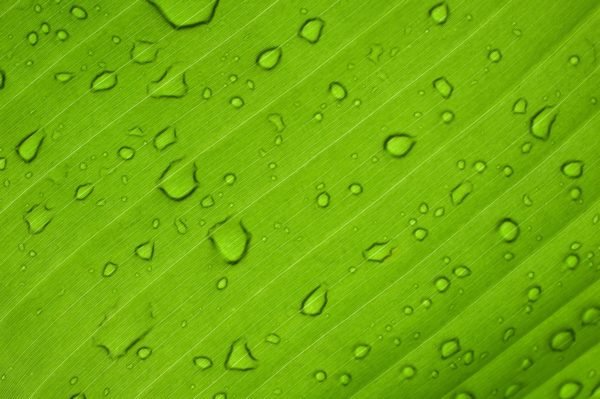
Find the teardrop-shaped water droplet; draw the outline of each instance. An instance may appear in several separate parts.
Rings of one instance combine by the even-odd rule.
[[[498,231],[503,240],[508,243],[511,243],[517,240],[520,234],[520,228],[517,222],[510,218],[506,218],[501,220],[498,224]]]
[[[94,185],[91,183],[86,183],[80,185],[76,188],[74,196],[76,200],[80,200],[80,201],[84,200],[91,195],[94,189]]]
[[[229,370],[246,371],[252,370],[258,367],[258,360],[253,355],[245,339],[241,338],[233,342],[230,347],[225,363],[225,368]]]
[[[220,0],[179,0],[175,1],[169,0],[148,0],[157,10],[168,23],[175,29],[180,29],[189,28],[210,23],[214,16]]]
[[[429,14],[431,18],[435,23],[440,25],[444,24],[447,20],[449,16],[449,9],[447,3],[444,1],[435,5],[429,10]]]
[[[115,274],[118,268],[117,264],[116,264],[112,262],[108,262],[104,265],[102,273],[103,278],[104,277],[109,277]]]
[[[35,130],[27,135],[18,143],[16,147],[16,151],[18,155],[25,163],[29,163],[35,160],[38,155],[45,138],[45,134],[43,130]]]
[[[433,86],[436,91],[445,99],[449,99],[451,96],[453,92],[453,87],[451,83],[444,77],[436,78],[433,82]]]
[[[155,249],[155,245],[153,241],[147,241],[138,245],[135,249],[135,255],[139,258],[145,261],[151,261],[153,258]]]
[[[282,57],[282,49],[279,47],[272,47],[264,50],[259,53],[256,60],[257,64],[262,68],[266,70],[271,70],[276,67],[279,63]]]
[[[312,18],[305,21],[301,27],[298,34],[299,36],[307,41],[312,44],[316,44],[320,40],[325,23],[321,18]]]
[[[545,141],[549,138],[551,134],[552,128],[556,120],[558,114],[552,106],[545,106],[535,114],[532,117],[530,121],[530,133],[538,139]]]
[[[469,180],[465,180],[453,188],[450,194],[452,203],[455,205],[459,205],[463,203],[466,198],[472,193],[473,189],[473,184]]]
[[[97,92],[106,91],[111,89],[115,87],[118,83],[118,77],[116,72],[107,70],[100,73],[94,77],[91,83],[90,90],[93,92]]]
[[[239,263],[247,253],[251,240],[251,234],[240,221],[229,217],[224,220],[213,225],[208,231],[208,236],[212,244],[226,262],[232,265]]]
[[[186,79],[186,73],[181,65],[177,64],[178,65],[173,65],[167,68],[163,74],[156,80],[148,84],[147,89],[147,93],[154,98],[183,98],[188,92],[188,85]]]
[[[157,150],[161,151],[176,143],[177,141],[177,133],[176,128],[172,126],[168,126],[156,134],[153,141],[154,146]]]
[[[574,179],[578,178],[582,176],[584,171],[584,162],[579,160],[571,160],[563,163],[561,167],[561,171],[563,175],[569,178]]]
[[[528,103],[526,99],[522,97],[518,99],[517,99],[513,105],[512,112],[515,114],[525,114],[527,111]]]
[[[301,313],[308,316],[317,316],[321,315],[328,302],[328,291],[323,285],[319,285],[310,292],[308,294],[301,303],[300,310]]]
[[[391,256],[393,251],[396,248],[388,241],[383,242],[376,242],[372,244],[367,248],[363,252],[363,258],[370,262],[382,263]]]
[[[387,137],[384,143],[384,148],[388,154],[394,157],[399,158],[404,157],[410,153],[416,142],[413,137],[407,134],[403,133],[399,133],[397,134],[393,134]]]
[[[198,182],[196,176],[197,168],[195,163],[182,163],[182,158],[171,162],[163,172],[159,179],[159,190],[170,199],[176,201],[181,201],[192,195],[198,187]]]
[[[575,341],[576,337],[575,330],[568,328],[556,332],[552,336],[549,341],[549,345],[552,350],[557,352],[561,352],[565,351],[570,348]]]

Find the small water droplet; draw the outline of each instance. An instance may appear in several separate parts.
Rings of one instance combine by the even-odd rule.
[[[76,18],[80,20],[82,20],[86,19],[88,15],[86,10],[82,7],[77,5],[73,5],[70,10],[70,13]]]
[[[498,49],[491,49],[488,53],[488,58],[491,62],[496,63],[500,62],[502,58],[502,54],[500,50]]]
[[[319,193],[316,198],[316,202],[319,207],[322,208],[326,208],[329,206],[330,202],[330,196],[326,191]]]
[[[528,300],[531,302],[536,302],[540,297],[542,293],[542,289],[539,285],[535,285],[528,288],[527,293]]]
[[[569,57],[569,63],[573,66],[577,66],[580,62],[580,57],[577,55],[573,55]]]
[[[414,366],[410,365],[406,365],[401,368],[401,373],[404,379],[409,380],[415,377],[417,372],[416,368]]]
[[[110,90],[116,86],[118,82],[118,78],[116,72],[112,71],[103,71],[94,77],[91,83],[90,90],[93,92],[97,92]]]
[[[155,249],[155,245],[153,241],[147,241],[138,245],[135,249],[135,255],[139,258],[145,261],[151,261],[153,258]]]
[[[450,281],[447,277],[442,276],[435,279],[434,284],[435,288],[439,291],[438,292],[442,293],[448,290],[450,286]]]
[[[276,132],[280,132],[284,131],[286,126],[284,122],[283,118],[280,114],[276,113],[273,113],[268,115],[268,120],[275,128]]]
[[[327,373],[323,370],[316,370],[314,374],[314,378],[319,382],[324,382],[327,378]]]
[[[349,385],[352,381],[352,378],[351,374],[347,373],[344,373],[340,375],[339,379],[339,383],[344,386],[345,386]]]
[[[583,326],[592,326],[596,325],[600,323],[600,307],[594,306],[589,306],[582,311],[581,318],[581,322]]]
[[[570,348],[575,341],[576,337],[575,330],[568,328],[557,331],[557,332],[552,335],[549,342],[550,349],[557,352],[561,352],[565,351]]]
[[[454,399],[475,399],[475,397],[472,393],[466,392],[460,392],[454,395]]]
[[[147,0],[152,4],[165,20],[168,23],[176,30],[185,29],[207,24],[211,22],[215,14],[219,0],[174,1],[168,0]]]
[[[354,356],[355,359],[359,360],[363,359],[368,356],[371,350],[371,346],[367,344],[357,344],[354,348],[353,352]]]
[[[142,360],[146,360],[152,353],[152,349],[148,347],[145,346],[140,348],[137,351],[137,356]]]
[[[307,294],[305,298],[301,302],[300,310],[301,314],[314,317],[321,315],[328,302],[328,291],[323,285],[319,285]]]
[[[55,80],[62,83],[66,83],[73,79],[74,78],[74,74],[70,72],[59,72],[54,75]]]
[[[210,357],[206,356],[197,356],[193,358],[193,364],[198,368],[203,371],[204,371],[212,367],[213,363],[212,359]]]
[[[444,24],[447,20],[449,16],[449,8],[446,2],[444,1],[435,5],[429,10],[429,14],[432,19],[436,24],[440,25]]]
[[[35,46],[38,42],[39,38],[37,33],[35,32],[31,32],[27,34],[27,39],[30,45]]]
[[[358,195],[362,193],[363,192],[363,188],[361,184],[357,183],[351,183],[348,188],[350,192],[354,195]]]
[[[460,266],[456,266],[453,270],[453,274],[457,277],[460,278],[464,278],[470,276],[471,274],[471,269],[468,267],[464,265],[458,265]]]
[[[212,195],[205,195],[207,196],[203,197],[200,203],[203,208],[208,208],[212,207],[215,203],[214,199]]]
[[[413,230],[413,236],[414,236],[416,240],[421,241],[425,240],[428,235],[428,230],[420,227]]]
[[[234,108],[238,109],[242,108],[245,104],[244,99],[238,96],[235,96],[230,99],[230,103]]]
[[[433,86],[436,91],[445,99],[449,99],[453,92],[453,87],[451,83],[444,77],[436,78],[433,82]]]
[[[29,208],[24,216],[24,219],[27,225],[29,233],[33,235],[38,234],[43,232],[53,219],[53,214],[50,209],[45,205],[40,204],[36,204]]]
[[[498,224],[498,231],[500,235],[505,242],[510,243],[516,241],[520,234],[520,228],[517,222],[510,218],[506,218],[501,220]]]
[[[465,180],[451,190],[450,196],[453,204],[458,205],[462,204],[467,197],[472,193],[473,189],[473,184],[469,180]]]
[[[265,339],[265,341],[269,343],[274,345],[278,345],[281,341],[281,339],[278,334],[273,333],[269,333]]]
[[[583,385],[579,381],[571,380],[563,382],[560,386],[558,393],[559,399],[573,399],[577,397],[583,389]]]
[[[517,99],[513,105],[512,110],[513,114],[524,114],[527,112],[528,104],[527,100],[525,98],[521,97],[522,98]]]
[[[461,348],[460,343],[458,338],[454,338],[447,340],[442,343],[439,348],[442,359],[447,359],[460,352]]]
[[[124,146],[119,148],[118,153],[119,157],[124,160],[127,161],[133,159],[135,155],[135,151],[132,147]]]
[[[109,277],[116,273],[116,272],[118,268],[117,264],[116,264],[112,262],[108,262],[104,265],[102,273],[103,278],[104,277]]]
[[[225,276],[217,281],[216,288],[219,290],[224,290],[228,285],[228,280]]]
[[[442,117],[442,121],[447,124],[452,122],[454,120],[455,116],[454,112],[449,110],[446,110],[442,112],[441,117]]]
[[[280,62],[282,57],[282,49],[279,47],[272,47],[264,50],[259,53],[256,60],[257,64],[262,68],[266,70],[271,70],[275,68]]]
[[[248,252],[251,240],[251,234],[245,227],[241,221],[229,217],[213,225],[208,231],[208,236],[213,246],[221,255],[224,260],[229,264],[234,265],[240,262]]]
[[[413,137],[407,134],[403,133],[396,133],[398,134],[393,134],[387,137],[384,143],[384,148],[387,153],[394,157],[399,158],[404,157],[410,153],[416,142]]]

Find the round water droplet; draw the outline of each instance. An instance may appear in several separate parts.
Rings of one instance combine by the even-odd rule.
[[[567,177],[573,179],[579,178],[583,175],[584,169],[584,165],[583,161],[577,160],[571,160],[573,161],[568,161],[562,164],[561,168],[561,172]]]
[[[436,78],[433,82],[433,86],[436,91],[445,99],[446,99],[450,98],[453,92],[453,87],[451,83],[444,77]]]
[[[520,234],[520,229],[518,224],[514,220],[509,218],[505,218],[498,223],[498,231],[503,240],[508,243],[511,243],[517,240]]]
[[[273,47],[264,50],[258,54],[256,61],[258,65],[262,68],[266,70],[271,70],[276,67],[279,63],[282,57],[282,49],[279,47]]]
[[[407,380],[414,378],[417,372],[416,368],[414,366],[410,365],[406,365],[402,367],[401,372],[403,378]]]
[[[139,348],[137,351],[137,355],[140,359],[145,360],[152,354],[152,349],[144,346],[144,347]]]
[[[534,285],[529,288],[527,292],[527,296],[529,301],[532,302],[536,302],[540,297],[542,293],[542,288],[538,285]]]
[[[500,50],[498,49],[491,49],[488,54],[488,58],[491,62],[496,63],[500,62],[502,58],[502,54]]]
[[[384,242],[376,242],[372,244],[367,248],[363,252],[363,258],[370,262],[382,263],[383,262],[392,255],[394,248],[388,241]]]
[[[127,161],[133,159],[135,155],[135,151],[133,148],[126,146],[122,146],[124,147],[119,148],[118,153],[119,157],[124,160]]]
[[[338,101],[341,101],[347,97],[347,91],[345,87],[340,82],[334,81],[329,84],[329,91],[332,96]]]
[[[362,193],[363,192],[363,188],[361,184],[357,183],[352,183],[348,188],[353,195],[358,195]]]
[[[460,392],[454,395],[454,399],[475,399],[475,397],[472,393],[466,392]]]
[[[413,236],[419,241],[423,241],[428,235],[428,230],[424,228],[418,228],[413,231]]]
[[[441,118],[442,116],[442,121],[447,124],[452,122],[454,120],[455,116],[454,112],[450,111],[451,110],[447,110],[443,112],[442,111]]]
[[[76,18],[80,20],[82,20],[86,19],[88,15],[85,9],[80,6],[76,5],[73,5],[70,10],[70,13]]]
[[[212,359],[206,356],[197,356],[193,358],[193,362],[196,367],[203,371],[208,369],[212,367],[213,363]]]
[[[317,370],[314,374],[314,378],[319,382],[324,382],[327,378],[327,373],[323,370]]]
[[[580,57],[577,55],[573,55],[569,57],[569,63],[573,66],[577,66],[580,62]]]
[[[351,374],[348,373],[344,373],[340,375],[339,379],[339,383],[344,386],[346,386],[350,384],[352,380],[352,378]]]
[[[330,195],[326,192],[322,192],[317,195],[316,199],[317,205],[321,208],[326,208],[329,206],[330,202]]]
[[[394,157],[399,158],[405,157],[411,151],[415,144],[415,141],[413,137],[407,134],[401,133],[398,134],[394,134],[387,137],[384,143],[384,148],[387,153]]]
[[[438,292],[442,293],[446,291],[447,291],[450,286],[450,280],[443,276],[438,278],[434,281],[434,285]]]
[[[238,109],[244,106],[245,105],[244,101],[241,97],[237,96],[230,98],[230,103],[233,107]]]
[[[65,41],[69,38],[69,34],[66,30],[62,29],[60,29],[56,31],[56,37],[61,41]]]

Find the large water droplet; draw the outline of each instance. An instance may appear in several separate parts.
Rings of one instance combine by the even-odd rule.
[[[594,306],[589,306],[582,311],[581,318],[581,322],[583,326],[592,326],[596,325],[600,323],[600,307]]]
[[[578,178],[582,176],[584,171],[584,165],[583,161],[577,160],[571,160],[573,161],[568,161],[564,163],[561,167],[561,171],[565,176],[569,178],[574,179]]]
[[[310,43],[313,44],[317,43],[320,39],[324,26],[324,21],[320,18],[312,18],[307,20],[306,20],[300,29],[298,35]]]
[[[181,201],[192,195],[199,185],[196,176],[197,168],[195,163],[187,163],[180,165],[182,158],[171,162],[163,172],[159,179],[159,190],[165,194],[169,198],[175,201]]]
[[[76,18],[80,20],[82,20],[86,19],[88,15],[86,10],[82,7],[77,5],[73,5],[70,10],[70,13]]]
[[[403,133],[394,134],[387,137],[384,143],[384,149],[392,156],[397,158],[401,158],[406,156],[411,151],[415,144],[415,141],[413,137],[407,134]]]
[[[234,220],[231,216],[224,220],[213,225],[208,231],[208,237],[215,248],[226,262],[232,265],[239,263],[245,256],[249,248],[251,240],[251,234],[239,220]]]
[[[554,351],[561,352],[565,351],[570,348],[575,341],[576,337],[575,330],[568,328],[561,330],[556,332],[551,338],[549,344],[550,348]]]
[[[18,143],[16,147],[16,151],[18,155],[24,162],[29,163],[36,159],[45,138],[45,133],[41,130],[36,130],[26,136]]]
[[[103,71],[94,77],[91,83],[90,90],[93,92],[107,91],[113,88],[117,85],[118,81],[118,77],[115,71]]]
[[[449,9],[447,4],[445,1],[435,5],[429,10],[429,14],[433,21],[437,24],[444,24],[447,20],[449,16]]]
[[[433,86],[438,93],[445,99],[449,99],[451,96],[453,91],[453,87],[451,83],[444,77],[436,78],[433,82]]]
[[[220,0],[179,0],[175,1],[171,0],[148,0],[150,4],[154,5],[159,12],[168,23],[175,29],[182,29],[210,23],[214,16]]]
[[[559,388],[558,395],[560,399],[573,399],[577,397],[583,389],[583,385],[578,381],[572,380],[563,382]]]
[[[390,241],[383,242],[376,242],[372,244],[367,248],[363,251],[363,255],[364,259],[371,262],[382,263],[391,256],[393,251],[396,248],[388,242]]]
[[[453,204],[458,205],[462,204],[465,199],[470,195],[473,190],[473,184],[469,180],[465,180],[458,185],[452,189],[450,196]]]
[[[256,60],[257,64],[262,68],[266,70],[271,70],[276,67],[279,63],[282,57],[282,49],[279,47],[272,47],[264,50],[259,53]]]
[[[45,229],[53,219],[53,215],[50,208],[44,205],[40,204],[36,204],[29,209],[24,216],[24,219],[27,225],[30,234],[38,234],[44,231]]]
[[[156,80],[148,84],[147,91],[150,96],[154,98],[183,98],[188,92],[188,86],[186,80],[186,71],[179,65],[172,65],[166,69],[164,73]]]
[[[225,363],[225,368],[229,370],[246,371],[252,370],[258,367],[258,360],[253,355],[245,339],[241,338],[233,342],[230,347]]]
[[[558,113],[554,111],[554,107],[546,106],[533,115],[530,121],[530,133],[535,137],[543,141],[547,140],[550,136],[553,125],[557,117]]]
[[[508,218],[505,218],[498,223],[498,231],[500,235],[505,242],[510,243],[516,241],[520,234],[520,229],[518,223],[512,219]]]
[[[177,133],[175,127],[171,126],[168,126],[156,134],[153,142],[154,146],[157,150],[161,151],[174,144],[177,142]]]
[[[458,338],[453,338],[448,340],[447,340],[442,343],[439,348],[442,359],[446,359],[454,355],[460,351],[461,349],[460,343]]]
[[[320,285],[315,288],[305,297],[301,303],[300,310],[301,313],[308,316],[317,316],[321,315],[328,302],[328,290],[321,285]]]

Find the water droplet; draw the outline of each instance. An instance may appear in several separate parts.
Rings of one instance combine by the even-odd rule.
[[[518,223],[512,219],[508,218],[505,218],[498,223],[498,231],[500,235],[505,242],[510,243],[516,241],[520,234],[520,229]]]
[[[399,158],[405,157],[411,151],[415,144],[415,141],[413,137],[407,134],[403,133],[397,133],[399,134],[394,134],[387,137],[384,143],[384,148],[387,152],[389,154],[394,157]]]
[[[423,241],[428,235],[428,230],[424,228],[416,228],[413,232],[413,236],[419,241]]]
[[[402,375],[404,379],[409,380],[415,377],[417,371],[415,367],[411,365],[406,365],[402,367],[401,372]]]
[[[441,115],[442,119],[443,122],[447,124],[452,122],[454,120],[455,116],[454,112],[453,112],[449,110],[445,110],[447,111],[443,111]]]
[[[583,388],[582,384],[580,382],[573,380],[567,381],[562,383],[559,389],[558,393],[559,399],[574,399],[579,395]]]
[[[82,20],[86,19],[88,15],[86,11],[83,7],[77,5],[73,5],[70,10],[70,13],[76,18],[80,20]]]
[[[280,132],[284,131],[286,126],[284,122],[283,118],[280,114],[276,113],[273,113],[268,115],[268,121],[274,126],[276,131]]]
[[[116,272],[118,268],[117,264],[116,264],[112,262],[108,262],[103,266],[102,276],[107,277],[109,277],[116,273]]]
[[[472,394],[468,392],[460,392],[454,395],[454,399],[475,399],[475,396]]]
[[[312,18],[305,21],[301,27],[298,34],[299,36],[307,41],[312,44],[317,43],[320,39],[325,23],[321,18]]]
[[[514,383],[510,385],[509,385],[504,392],[504,398],[508,399],[514,396],[523,388],[522,384],[518,383]]]
[[[453,204],[458,205],[462,204],[465,199],[470,195],[473,190],[473,184],[469,180],[465,180],[455,187],[451,192],[450,196]]]
[[[488,58],[491,62],[496,63],[498,63],[502,58],[502,54],[500,50],[498,49],[491,49],[488,54]]]
[[[155,247],[154,241],[147,241],[138,245],[135,249],[135,253],[137,257],[145,261],[150,261],[153,259]]]
[[[18,143],[16,147],[16,151],[18,155],[25,163],[29,163],[35,160],[40,150],[45,138],[45,133],[41,130],[35,130],[26,136]]]
[[[154,98],[183,98],[188,92],[188,86],[186,80],[186,72],[178,65],[172,65],[166,69],[164,73],[156,80],[148,84],[147,89],[147,93]]]
[[[166,21],[175,29],[180,29],[189,28],[210,23],[214,16],[220,0],[180,0],[176,1],[166,0],[148,0],[159,12]]]
[[[442,293],[448,290],[450,286],[450,280],[443,276],[438,278],[434,281],[434,285],[438,292]]]
[[[169,198],[175,201],[181,201],[192,195],[198,187],[198,182],[196,178],[196,174],[197,168],[195,163],[190,164],[186,163],[180,167],[178,166],[182,159],[178,159],[171,162],[162,173],[159,179],[160,185],[158,189]]]
[[[471,274],[471,269],[468,267],[464,265],[458,265],[460,266],[456,266],[453,270],[453,274],[457,277],[460,278],[464,278],[470,276]]]
[[[301,303],[300,310],[301,313],[308,316],[313,316],[313,317],[321,315],[328,302],[328,290],[320,284],[310,292],[308,294]]]
[[[319,207],[322,208],[326,208],[329,206],[330,202],[330,196],[326,191],[319,193],[316,198],[316,202]]]
[[[357,183],[351,183],[348,188],[353,195],[358,195],[362,193],[363,192],[363,188],[361,184]]]
[[[177,141],[177,133],[176,128],[172,126],[168,126],[156,134],[153,141],[154,146],[157,150],[161,151],[176,143]]]
[[[268,334],[265,340],[267,342],[271,344],[276,345],[280,343],[281,342],[281,338],[277,334],[273,333],[269,333],[271,334]]]
[[[212,195],[205,195],[207,196],[203,197],[200,203],[203,208],[208,208],[212,207],[215,203],[214,199]]]
[[[573,179],[579,178],[583,175],[584,169],[584,165],[583,161],[577,160],[571,160],[573,161],[568,161],[562,164],[561,168],[561,172],[567,177]]]
[[[227,394],[224,392],[218,392],[213,395],[213,399],[227,399]]]
[[[314,374],[314,378],[319,382],[324,382],[327,378],[327,373],[323,370],[317,370]]]
[[[271,70],[276,67],[279,63],[282,57],[282,49],[279,47],[272,47],[264,50],[259,53],[256,60],[257,64],[262,68],[266,70]]]
[[[582,311],[581,318],[581,322],[583,326],[590,326],[597,325],[600,321],[600,307],[594,306],[589,306]]]
[[[433,82],[433,86],[436,91],[445,99],[449,99],[453,92],[453,87],[449,81],[444,77],[436,78]]]
[[[7,165],[7,159],[4,157],[0,157],[0,171],[2,171],[6,169]]]
[[[119,157],[124,160],[127,161],[133,159],[135,155],[135,151],[133,148],[126,146],[122,146],[124,147],[119,148],[118,153]]]
[[[143,40],[139,40],[134,42],[133,46],[130,52],[130,57],[133,62],[142,65],[154,62],[156,60],[158,52],[158,48],[154,42],[147,41]]]
[[[384,242],[376,242],[372,244],[366,249],[363,252],[363,258],[368,261],[372,262],[381,263],[383,262],[391,256],[393,251],[395,248],[387,241]]]
[[[367,344],[357,344],[354,348],[353,352],[354,356],[355,359],[359,360],[363,359],[368,356],[371,350],[371,346]]]
[[[541,140],[546,141],[550,136],[553,125],[556,120],[558,114],[552,106],[545,106],[532,116],[530,123],[530,133],[535,137]]]
[[[29,209],[24,216],[24,219],[27,225],[30,234],[37,234],[42,233],[49,224],[53,219],[53,215],[50,208],[44,205],[36,204]]]
[[[539,285],[536,285],[529,287],[527,293],[528,300],[531,302],[536,302],[540,297],[542,293],[542,289]]]
[[[239,338],[231,344],[225,363],[225,368],[229,370],[246,371],[252,370],[258,367],[258,360],[253,355],[245,339]]]
[[[567,255],[564,260],[564,264],[566,269],[571,270],[575,270],[579,264],[580,260],[580,259],[579,255],[578,255],[574,253]]]
[[[339,379],[339,383],[344,386],[346,386],[350,384],[352,380],[352,378],[351,374],[348,373],[344,373],[340,375]]]
[[[55,80],[62,83],[66,83],[73,79],[74,78],[74,74],[69,72],[59,72],[54,75]]]
[[[443,359],[447,359],[460,352],[461,348],[458,338],[453,338],[443,342],[440,346],[439,351],[440,349],[441,358]]]
[[[237,178],[237,176],[233,173],[228,173],[224,175],[223,179],[225,183],[226,184],[231,186],[232,185],[236,182]]]
[[[212,367],[213,363],[212,359],[206,356],[197,356],[193,358],[193,364],[201,370],[204,371]]]
[[[0,69],[0,90],[4,88],[6,83],[6,74],[4,70]]]
[[[188,229],[188,227],[187,223],[185,219],[181,217],[175,219],[174,224],[178,233],[182,235],[187,233]]]
[[[30,45],[35,46],[38,42],[39,38],[37,33],[35,32],[31,32],[27,34],[27,39]]]
[[[97,92],[110,90],[116,86],[118,82],[118,78],[116,72],[112,71],[103,71],[94,77],[91,83],[91,87],[90,88],[92,92]]]
[[[347,91],[343,84],[337,81],[336,81],[329,83],[329,91],[332,96],[338,101],[341,101],[347,97]]]
[[[449,9],[447,4],[445,1],[435,5],[429,10],[429,14],[432,19],[435,23],[440,25],[444,24],[447,20],[449,16]]]
[[[204,99],[208,99],[212,97],[212,90],[208,87],[206,87],[203,91],[202,96]]]
[[[142,360],[146,360],[152,353],[152,349],[144,346],[144,347],[139,348],[137,351],[137,356]]]
[[[513,114],[525,114],[527,111],[528,103],[526,99],[522,97],[518,99],[517,99],[513,105],[512,110]]]
[[[578,65],[580,61],[580,57],[577,55],[573,55],[569,57],[569,62],[572,66],[576,66]]]
[[[215,224],[208,230],[208,236],[213,246],[221,255],[224,260],[229,264],[234,265],[240,262],[247,253],[250,245],[251,237],[250,233],[241,222],[229,217]]]
[[[382,45],[376,43],[371,45],[367,58],[372,62],[376,64],[380,61],[380,59],[384,52],[384,49]]]
[[[552,350],[557,352],[561,352],[565,351],[570,348],[575,341],[576,338],[575,331],[569,328],[568,328],[558,331],[552,336],[550,340],[549,345]]]
[[[66,30],[62,29],[60,29],[56,31],[56,37],[61,41],[65,41],[69,38],[69,34]]]
[[[514,336],[516,332],[515,328],[511,327],[509,327],[504,331],[502,339],[505,342],[509,341]]]
[[[230,99],[230,103],[233,107],[238,109],[244,106],[245,104],[244,100],[240,97],[239,96],[235,96]]]
[[[470,350],[466,352],[465,353],[463,356],[463,361],[466,366],[467,366],[473,363],[474,359],[474,351],[472,350]]]

